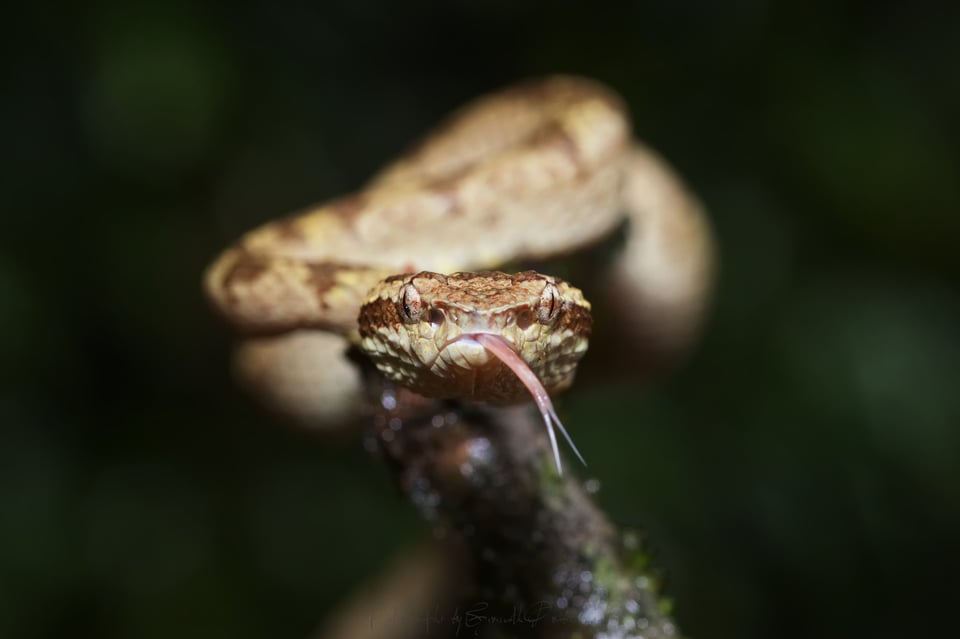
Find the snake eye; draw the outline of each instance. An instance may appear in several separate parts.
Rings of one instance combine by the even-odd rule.
[[[424,306],[419,293],[415,286],[411,283],[407,283],[400,290],[398,301],[398,309],[404,322],[409,323],[417,323],[420,319]]]
[[[548,282],[541,293],[536,310],[537,318],[540,322],[545,324],[553,321],[557,316],[562,305],[561,297],[558,288],[552,282]]]

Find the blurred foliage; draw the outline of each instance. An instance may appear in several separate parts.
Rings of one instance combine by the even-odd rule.
[[[622,387],[568,394],[562,409],[602,488],[598,497],[619,523],[645,529],[682,628],[694,637],[926,637],[954,611],[960,556],[960,293],[959,21],[956,9],[895,2],[679,3],[335,2],[137,4],[109,0],[82,5],[8,7],[3,62],[0,287],[0,637],[302,637],[355,586],[425,530],[356,437],[334,443],[275,424],[230,383],[226,367],[229,337],[200,299],[199,272],[222,246],[253,224],[353,188],[451,107],[516,78],[562,70],[593,76],[625,93],[640,134],[679,166],[708,204],[721,242],[723,269],[715,312],[702,347],[684,369],[645,388]]]

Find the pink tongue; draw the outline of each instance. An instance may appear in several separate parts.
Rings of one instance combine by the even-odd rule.
[[[478,333],[469,336],[502,361],[505,365],[509,367],[530,392],[538,407],[546,425],[553,453],[558,474],[562,475],[562,470],[560,457],[554,430],[554,424],[562,434],[580,461],[586,466],[586,463],[561,422],[556,413],[551,400],[545,388],[534,372],[503,338],[497,335],[482,333]]]

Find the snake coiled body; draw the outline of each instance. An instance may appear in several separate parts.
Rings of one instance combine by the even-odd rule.
[[[644,334],[658,333],[663,340],[685,341],[695,328],[706,293],[711,257],[709,237],[698,206],[659,159],[631,142],[629,124],[621,100],[604,86],[581,78],[553,77],[517,86],[480,99],[458,111],[411,152],[387,168],[362,191],[250,231],[208,268],[204,287],[217,310],[242,332],[259,337],[241,349],[239,369],[263,394],[292,413],[321,418],[343,417],[356,405],[360,380],[342,355],[349,344],[362,348],[385,376],[422,394],[502,403],[520,401],[532,391],[549,426],[556,418],[548,394],[569,387],[590,333],[590,306],[578,289],[556,278],[534,273],[507,275],[493,271],[503,266],[567,254],[594,244],[631,218],[625,252],[609,274]],[[671,292],[650,283],[651,276],[673,282]]]

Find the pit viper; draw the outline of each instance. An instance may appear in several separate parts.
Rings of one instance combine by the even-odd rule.
[[[535,400],[546,424],[558,472],[561,467],[554,426],[580,455],[556,414],[550,396],[570,386],[592,330],[591,305],[577,287],[553,276],[530,271],[508,274],[496,269],[580,252],[625,228],[621,251],[602,275],[604,295],[613,299],[620,319],[606,324],[621,332],[624,343],[654,339],[669,347],[687,342],[697,329],[707,299],[713,263],[712,239],[701,207],[663,160],[633,138],[623,100],[609,88],[586,78],[555,76],[520,83],[469,103],[451,115],[413,149],[373,178],[361,191],[266,224],[243,235],[211,264],[204,277],[205,292],[217,311],[245,336],[236,356],[241,377],[273,405],[308,422],[336,422],[354,413],[362,403],[362,380],[346,351],[358,347],[392,381],[425,396],[502,404]]]

